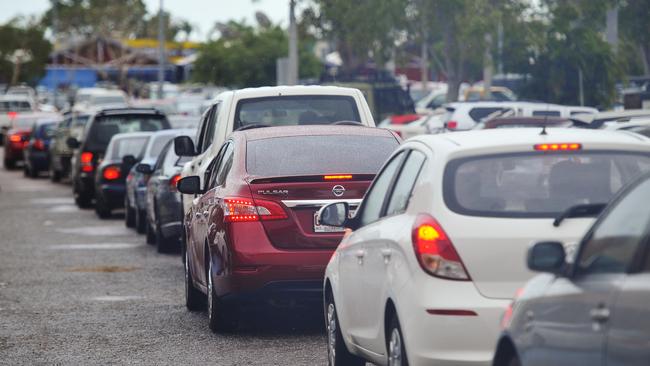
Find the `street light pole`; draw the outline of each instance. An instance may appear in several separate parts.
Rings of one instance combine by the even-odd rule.
[[[158,99],[163,99],[163,89],[165,74],[165,41],[163,15],[163,0],[160,0],[159,10],[158,17],[158,40],[159,44],[158,77]]]
[[[290,0],[289,28],[289,56],[288,85],[296,85],[298,82],[298,77],[299,73],[298,70],[299,66],[298,57],[298,43],[297,26],[296,22],[295,13],[296,0]]]

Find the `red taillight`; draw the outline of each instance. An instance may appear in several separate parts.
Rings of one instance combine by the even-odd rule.
[[[404,115],[395,115],[390,117],[391,124],[407,124],[415,121],[421,118],[418,114],[408,114]]]
[[[177,174],[170,178],[169,183],[170,187],[170,191],[175,192],[177,192],[177,184],[180,179],[181,179],[181,175],[179,174]]]
[[[80,163],[81,171],[86,172],[91,172],[95,169],[94,168],[92,164],[93,157],[93,153],[89,152],[82,152],[80,156]]]
[[[18,116],[18,112],[12,111],[8,112],[7,111],[7,116],[11,119],[13,119],[17,117]]]
[[[277,220],[286,219],[288,216],[282,207],[278,204],[272,201],[244,199],[245,198],[226,198],[223,200],[224,220],[226,222],[243,222]]]
[[[545,143],[543,144],[538,144],[534,145],[534,149],[538,151],[574,151],[582,149],[582,145],[578,143]]]
[[[437,277],[448,279],[466,281],[471,280],[461,260],[450,239],[436,220],[431,216],[424,214],[418,214],[412,230],[412,240],[415,253],[418,260],[422,268],[428,273]]]
[[[108,181],[119,179],[121,175],[121,171],[119,167],[117,166],[109,166],[105,168],[104,169],[102,175],[105,180],[110,180]]]
[[[459,128],[458,127],[458,122],[456,121],[448,121],[446,124],[447,129],[451,129],[451,130]]]
[[[41,150],[41,151],[45,150],[45,144],[43,140],[41,139],[36,139],[33,145],[36,150]]]
[[[519,288],[516,292],[512,302],[509,304],[504,313],[500,324],[502,329],[505,329],[509,327],[511,323],[515,305],[516,302],[523,292],[523,288]]]
[[[22,136],[18,135],[10,135],[9,137],[9,141],[14,143],[18,143],[22,141]]]
[[[342,174],[340,175],[327,175],[323,176],[323,179],[326,180],[350,180],[354,177],[352,175]]]

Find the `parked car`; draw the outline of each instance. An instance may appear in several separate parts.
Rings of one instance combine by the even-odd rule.
[[[152,132],[171,128],[165,115],[154,109],[117,108],[119,109],[103,109],[92,115],[86,126],[81,141],[73,137],[68,139],[68,146],[74,151],[71,174],[74,195],[76,204],[80,207],[89,207],[95,194],[94,190],[95,184],[95,169],[103,157],[111,138],[118,133],[133,132]]]
[[[207,294],[209,325],[214,332],[236,329],[240,306],[260,304],[290,305],[294,302],[320,303],[322,296],[322,277],[326,263],[343,235],[341,230],[322,225],[317,214],[319,208],[332,200],[342,200],[352,207],[356,206],[382,163],[399,144],[399,137],[387,130],[353,126],[290,126],[252,129],[234,132],[209,164],[207,184],[203,187],[198,176],[182,177],[177,188],[185,194],[201,194],[185,215],[186,252],[186,304],[189,310],[198,310],[204,303]]]
[[[504,330],[495,351],[494,366],[575,365],[613,365],[646,366],[650,359],[650,307],[650,246],[647,239],[650,234],[650,209],[639,202],[646,202],[650,197],[650,176],[645,176],[628,187],[613,201],[581,240],[575,260],[569,260],[562,241],[539,242],[529,249],[527,259],[529,269],[542,273],[528,282],[505,313],[502,323]]]
[[[354,230],[342,240],[327,267],[324,284],[329,360],[332,365],[363,365],[366,359],[378,365],[395,364],[425,365],[436,364],[490,365],[499,333],[499,321],[516,290],[533,275],[516,258],[524,258],[529,243],[540,238],[565,242],[569,251],[603,207],[622,186],[650,170],[650,146],[646,138],[612,132],[574,129],[547,129],[546,135],[535,129],[495,129],[450,134],[419,136],[405,142],[391,157],[374,180],[355,215],[349,219],[350,209],[346,203],[333,203],[320,210],[321,223]]]
[[[99,88],[80,88],[75,95],[75,108],[83,108],[87,109],[94,108],[126,108],[128,105],[128,97],[123,91],[119,90]]]
[[[156,245],[158,252],[168,252],[179,249],[183,249],[181,245],[183,214],[181,196],[176,186],[181,177],[180,173],[184,164],[190,161],[191,157],[180,157],[175,153],[173,141],[169,141],[164,147],[154,165],[141,163],[135,168],[151,175],[147,183],[146,212],[147,224],[147,241]],[[193,135],[195,131],[177,130],[179,134]]]
[[[30,97],[22,95],[0,95],[0,139],[4,142],[7,131],[11,128],[11,123],[19,114],[37,112],[37,107],[35,101]]]
[[[364,126],[374,127],[375,125],[370,109],[362,93],[356,89],[327,86],[280,86],[272,87],[251,88],[224,92],[218,95],[203,115],[197,131],[196,150],[183,152],[189,156],[193,156],[192,163],[186,165],[187,170],[183,170],[182,176],[197,175],[203,185],[208,162],[214,159],[227,136],[235,130],[249,128],[261,125],[274,126],[293,125],[310,125],[344,123],[360,124]],[[188,210],[194,196],[183,196],[184,212]],[[175,140],[191,141],[189,137],[179,137]]]
[[[599,129],[610,123],[625,123],[635,118],[650,117],[650,109],[630,109],[626,110],[617,110],[584,114],[581,113],[573,115],[571,118],[586,124],[588,128]]]
[[[40,119],[34,123],[23,150],[24,158],[24,171],[25,175],[34,178],[38,177],[41,171],[49,171],[49,164],[50,160],[49,151],[49,147],[57,125],[62,121],[58,117],[55,119]]]
[[[107,218],[111,216],[112,210],[124,207],[126,187],[126,176],[134,165],[143,158],[147,142],[151,139],[152,132],[130,132],[128,133],[119,133],[114,135],[107,146],[105,154],[97,167],[97,173],[94,178],[95,211],[98,217],[103,218]]]
[[[73,150],[67,144],[68,139],[72,137],[78,140],[82,137],[85,126],[91,115],[87,113],[72,111],[64,113],[64,120],[58,125],[53,139],[50,145],[50,161],[49,165],[50,169],[50,178],[53,182],[57,182],[61,179],[70,175],[71,165],[71,161],[73,154]]]
[[[124,196],[125,218],[125,223],[127,227],[135,227],[138,233],[146,233],[146,198],[147,182],[151,176],[151,172],[137,169],[134,168],[127,172],[126,183],[126,195]],[[175,137],[178,135],[178,130],[162,130],[154,133],[143,148],[143,154],[139,162],[151,166],[155,163],[164,146]]]
[[[23,151],[28,142],[32,126],[39,120],[45,118],[56,118],[58,114],[39,112],[28,112],[18,114],[13,117],[5,134],[4,149],[4,167],[7,169],[14,169],[17,163],[23,161],[24,155]]]

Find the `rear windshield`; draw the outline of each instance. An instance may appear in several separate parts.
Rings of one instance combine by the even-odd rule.
[[[96,119],[92,125],[87,138],[87,144],[86,149],[92,151],[104,151],[113,136],[118,133],[137,132],[143,131],[152,132],[165,129],[166,125],[164,117],[159,115],[141,115],[135,114],[133,115],[101,116]]]
[[[58,123],[54,122],[52,123],[48,123],[41,125],[37,135],[40,137],[53,137],[55,133]]]
[[[158,157],[163,149],[169,141],[175,137],[174,135],[164,135],[160,136],[155,136],[153,141],[150,142],[152,145],[148,153],[148,157]]]
[[[141,137],[135,137],[121,138],[113,141],[112,148],[110,152],[108,152],[111,160],[119,160],[128,155],[132,155],[137,158],[141,158],[144,152],[144,148],[148,142],[149,136],[143,136]]]
[[[383,163],[398,145],[397,139],[390,137],[366,136],[351,136],[332,135],[328,136],[296,136],[265,139],[247,142],[247,170],[251,175],[268,177],[277,176],[311,175],[341,173],[366,174],[376,174]]]
[[[31,111],[32,109],[30,103],[26,101],[0,101],[0,112],[18,112]]]
[[[252,124],[261,124],[273,126],[329,124],[340,121],[352,121],[361,122],[354,98],[345,96],[284,96],[243,100],[238,103],[235,119],[235,129]]]
[[[619,152],[600,152],[594,151],[576,153],[525,153],[466,158],[453,161],[446,168],[444,184],[444,195],[447,206],[454,211],[463,214],[478,216],[509,217],[554,217],[576,204],[607,203],[620,188],[640,175],[650,170],[650,154]]]

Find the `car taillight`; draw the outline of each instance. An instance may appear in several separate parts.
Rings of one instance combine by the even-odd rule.
[[[41,150],[41,151],[45,150],[45,144],[43,140],[41,139],[36,139],[33,145],[36,150]]]
[[[447,129],[449,129],[453,130],[458,128],[458,122],[456,121],[448,121],[446,124]]]
[[[8,112],[7,111],[7,116],[11,119],[13,119],[17,117],[18,116],[18,112],[12,111]]]
[[[81,171],[84,172],[91,172],[95,169],[94,168],[92,164],[93,157],[93,153],[89,152],[82,152],[80,156],[80,163]]]
[[[447,279],[466,281],[471,279],[451,241],[438,222],[432,217],[426,214],[419,214],[415,221],[412,232],[412,242],[416,256],[422,268],[428,273],[434,276]]]
[[[286,219],[288,216],[282,207],[278,204],[272,201],[244,199],[245,198],[226,198],[223,200],[224,220],[226,222],[244,222],[277,220]]]
[[[18,143],[22,141],[22,136],[18,135],[10,135],[9,137],[9,141],[14,143]]]
[[[170,191],[175,192],[177,192],[177,184],[180,179],[181,179],[181,175],[179,174],[172,176],[169,181],[170,189]]]
[[[543,144],[537,144],[533,146],[536,151],[576,151],[582,149],[582,145],[578,143],[545,143]]]
[[[512,301],[508,306],[503,314],[500,325],[502,329],[505,329],[509,327],[511,323],[514,310],[517,299],[520,297],[523,292],[523,288],[519,288],[516,292]]]
[[[102,175],[104,179],[110,181],[119,179],[121,175],[121,171],[119,166],[109,166],[105,168],[104,169]]]

